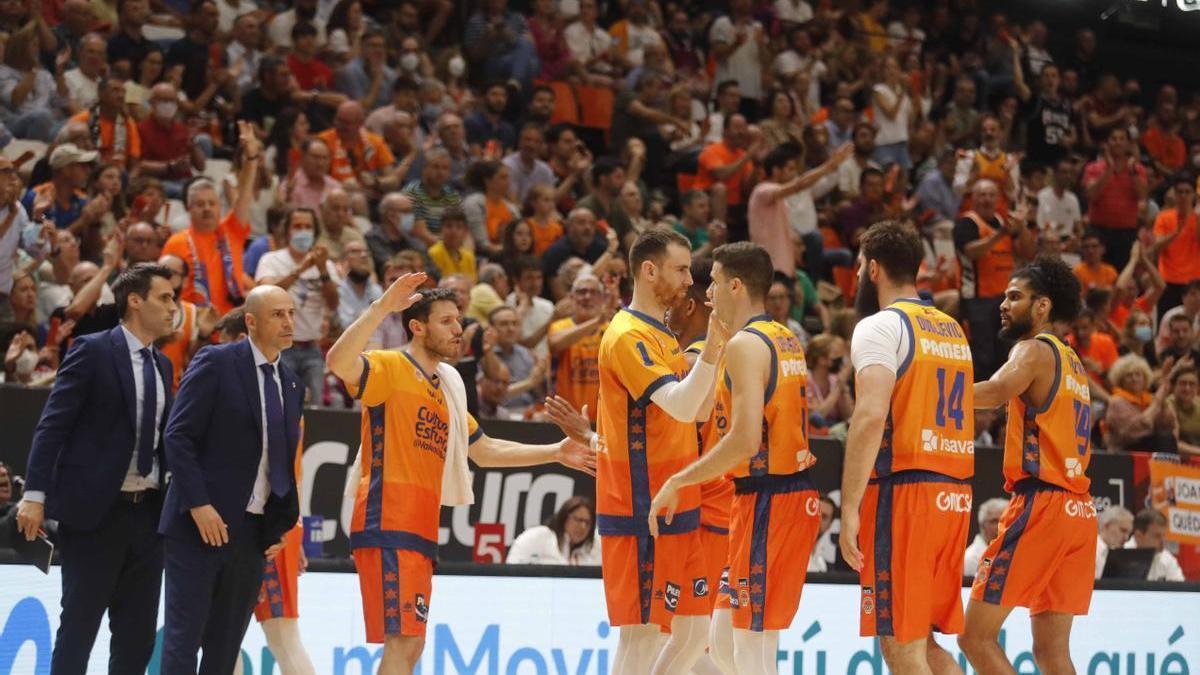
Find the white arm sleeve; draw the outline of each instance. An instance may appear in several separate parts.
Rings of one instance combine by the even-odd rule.
[[[851,343],[851,358],[855,370],[860,371],[871,365],[882,365],[894,374],[898,373],[901,364],[907,355],[910,348],[908,332],[900,315],[893,311],[880,311],[860,321],[855,328]]]
[[[668,382],[657,389],[651,394],[651,400],[673,418],[679,421],[688,422],[695,421],[712,389],[716,370],[715,366],[698,359],[686,377],[680,382]]]

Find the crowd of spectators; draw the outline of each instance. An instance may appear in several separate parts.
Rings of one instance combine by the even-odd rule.
[[[311,406],[355,406],[325,369],[322,352],[400,273],[425,269],[430,284],[454,289],[467,326],[459,368],[470,383],[470,407],[487,418],[538,419],[544,396],[557,394],[595,415],[598,338],[630,290],[624,253],[638,232],[671,227],[688,237],[699,260],[726,241],[750,238],[769,248],[778,280],[768,296],[769,312],[799,334],[808,351],[813,433],[840,435],[855,403],[848,350],[858,237],[874,221],[901,218],[921,230],[928,250],[919,286],[968,327],[978,378],[988,377],[1006,357],[997,311],[1012,268],[1040,253],[1070,260],[1084,288],[1087,312],[1055,329],[1080,352],[1092,380],[1094,445],[1102,449],[1200,452],[1200,405],[1196,404],[1200,290],[1200,233],[1197,229],[1196,171],[1200,169],[1200,94],[1101,69],[1102,41],[1089,29],[1054,37],[1040,20],[1018,21],[971,0],[891,1],[732,0],[726,3],[667,0],[399,0],[301,0],[287,5],[251,0],[46,0],[0,4],[0,350],[6,382],[46,385],[73,338],[116,323],[109,282],[130,263],[158,260],[174,268],[181,309],[177,333],[162,346],[178,373],[255,283],[286,287],[297,305],[295,344],[283,357],[308,385]],[[398,318],[381,327],[371,346],[390,350],[406,343]],[[1003,411],[980,413],[980,439],[999,440]]]

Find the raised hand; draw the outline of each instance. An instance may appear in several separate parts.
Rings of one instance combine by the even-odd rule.
[[[557,425],[567,437],[582,444],[589,445],[593,434],[587,414],[588,408],[584,405],[582,411],[576,410],[572,404],[559,395],[545,398],[545,412],[550,421]]]
[[[401,312],[417,302],[421,297],[417,290],[426,281],[426,274],[422,272],[402,274],[384,293],[380,299],[381,307],[389,313],[396,313]]]

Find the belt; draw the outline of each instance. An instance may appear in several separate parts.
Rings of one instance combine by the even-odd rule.
[[[138,491],[124,491],[120,492],[120,499],[125,502],[133,504],[138,504],[158,495],[159,491],[155,489],[147,489]]]
[[[292,346],[304,349],[307,349],[319,346],[318,341],[314,340],[306,341],[294,341]]]

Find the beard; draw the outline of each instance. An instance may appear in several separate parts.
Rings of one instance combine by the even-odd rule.
[[[1028,316],[1020,318],[1010,314],[1009,321],[1007,326],[1002,326],[998,334],[1001,339],[1005,341],[1014,342],[1025,337],[1032,331],[1033,325],[1031,318]]]
[[[687,286],[679,286],[673,285],[665,279],[661,279],[655,283],[653,291],[657,302],[662,306],[669,308],[678,304],[683,298],[687,290]]]
[[[878,288],[865,272],[866,268],[864,264],[859,280],[855,301],[855,308],[860,319],[866,318],[880,311]]]

